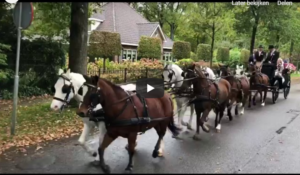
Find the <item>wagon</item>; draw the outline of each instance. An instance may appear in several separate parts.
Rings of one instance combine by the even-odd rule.
[[[277,100],[279,95],[279,91],[282,90],[283,90],[284,97],[286,100],[290,91],[290,76],[287,69],[284,69],[283,74],[283,76],[285,80],[283,83],[279,83],[282,82],[282,78],[278,76],[275,76],[275,69],[274,65],[268,63],[264,63],[261,70],[262,73],[267,75],[269,77],[270,85],[268,91],[271,92],[272,92],[272,99],[273,103],[276,103]]]

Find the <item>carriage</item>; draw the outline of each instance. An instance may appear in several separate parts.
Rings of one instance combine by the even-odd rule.
[[[284,69],[282,73],[282,75],[284,78],[284,82],[281,81],[283,81],[282,77],[274,75],[276,70],[274,66],[274,65],[268,63],[264,63],[262,66],[261,72],[269,77],[270,85],[268,88],[268,92],[272,92],[272,99],[273,103],[276,103],[277,100],[279,95],[279,91],[282,90],[283,90],[284,97],[286,100],[290,91],[290,82],[291,84],[290,78],[290,74],[287,72],[289,71],[288,69]]]

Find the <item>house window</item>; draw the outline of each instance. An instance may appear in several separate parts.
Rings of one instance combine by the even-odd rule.
[[[136,58],[137,54],[137,51],[136,50],[128,49],[124,49],[123,52],[123,59],[134,61],[136,61],[137,57]]]
[[[172,61],[171,52],[164,52],[163,55],[163,60],[167,62],[168,61]]]

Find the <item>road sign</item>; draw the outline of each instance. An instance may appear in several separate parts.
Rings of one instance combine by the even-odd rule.
[[[16,25],[18,33],[17,38],[17,47],[16,66],[15,70],[14,87],[13,107],[12,119],[11,124],[11,135],[15,135],[15,130],[17,111],[18,92],[19,82],[19,66],[20,52],[21,34],[21,30],[23,29],[27,29],[30,25],[33,19],[33,8],[32,3],[26,2],[18,2],[15,7],[13,16],[14,24]]]
[[[21,15],[21,26],[19,26],[23,29],[27,29],[30,26],[33,19],[34,14],[33,10],[33,6],[32,3],[28,2],[18,2],[15,7],[14,10],[13,17],[14,23],[18,28],[19,24],[19,19]]]

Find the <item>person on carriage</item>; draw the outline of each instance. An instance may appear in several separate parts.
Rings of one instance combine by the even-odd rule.
[[[252,56],[251,54],[248,60],[248,63],[251,64],[255,64],[256,62],[255,53],[256,55],[257,49],[253,49]]]
[[[281,79],[280,85],[281,87],[282,83],[284,83],[285,79],[283,76],[284,64],[283,60],[280,58],[278,58],[276,68],[277,66],[277,70],[275,72],[275,76],[282,78]]]
[[[255,58],[256,60],[255,64],[257,67],[261,67],[262,65],[262,63],[266,55],[267,54],[263,51],[263,47],[264,46],[260,45],[258,50],[255,54]]]
[[[276,50],[274,46],[273,45],[269,45],[269,52],[267,56],[265,61],[264,62],[264,63],[268,63],[274,65],[274,68],[277,69],[277,61],[279,57],[279,52],[277,51]]]

